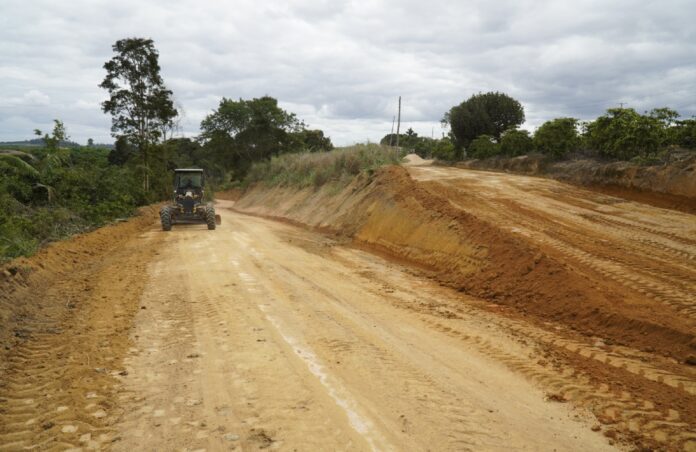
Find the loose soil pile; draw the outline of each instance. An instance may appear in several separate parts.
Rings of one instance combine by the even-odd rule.
[[[235,205],[240,211],[281,218],[351,237],[356,244],[423,267],[443,283],[492,302],[514,307],[518,311],[541,319],[564,323],[585,334],[607,338],[613,342],[655,351],[684,360],[695,353],[696,341],[694,322],[675,312],[588,269],[547,253],[545,249],[500,225],[492,224],[455,204],[461,194],[441,184],[413,181],[405,168],[389,167],[378,172],[374,178],[361,178],[339,193],[327,187],[317,191],[256,187],[245,194]]]
[[[94,449],[115,439],[109,426],[115,423],[120,413],[116,396],[117,376],[124,371],[122,361],[130,345],[128,333],[146,277],[146,266],[157,245],[158,237],[145,237],[141,234],[151,226],[157,217],[156,208],[142,208],[138,217],[47,246],[32,257],[13,260],[0,270],[0,336],[4,346],[0,352],[0,443],[9,448],[21,449],[27,447],[54,450],[81,446]]]

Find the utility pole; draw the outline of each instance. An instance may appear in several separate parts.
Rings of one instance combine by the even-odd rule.
[[[391,126],[390,137],[389,147],[393,146],[394,136],[394,128],[396,117],[397,116],[393,116],[392,127]]]
[[[399,147],[399,133],[400,129],[401,109],[401,96],[399,96],[398,105],[398,120],[397,125],[396,140],[396,144],[397,150]]]

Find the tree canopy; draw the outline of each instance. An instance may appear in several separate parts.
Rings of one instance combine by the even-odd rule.
[[[305,124],[292,113],[287,112],[278,106],[277,100],[269,96],[248,100],[235,100],[224,98],[220,101],[218,108],[201,122],[201,139],[213,158],[227,168],[233,168],[238,175],[244,174],[252,162],[269,158],[276,155],[297,150],[304,144],[323,146],[330,145],[325,140],[322,132],[320,137],[317,133],[305,133]]]
[[[489,92],[474,95],[460,104],[451,108],[444,116],[443,122],[449,124],[454,145],[459,148],[465,148],[476,138],[482,135],[490,135],[498,142],[503,134],[508,129],[515,128],[523,123],[525,119],[524,110],[520,102],[503,93],[497,92]]]
[[[103,112],[112,115],[112,134],[115,138],[124,137],[138,149],[145,175],[145,190],[149,190],[149,147],[161,139],[165,130],[173,125],[173,121],[178,113],[174,105],[171,91],[167,89],[160,74],[159,56],[152,39],[134,38],[126,38],[118,41],[111,47],[116,54],[103,65],[107,73],[100,86],[108,91],[110,98],[102,103]]]

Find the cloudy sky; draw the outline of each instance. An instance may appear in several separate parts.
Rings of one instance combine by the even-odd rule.
[[[195,136],[202,118],[216,107],[221,98],[250,98],[269,94],[313,127],[321,128],[339,145],[379,139],[390,130],[399,95],[403,96],[403,127],[413,127],[420,135],[443,134],[439,121],[445,111],[477,92],[500,90],[520,100],[525,108],[528,130],[553,117],[570,116],[588,120],[621,103],[639,110],[668,105],[688,117],[696,114],[696,2],[685,0],[640,1],[584,0],[563,1],[527,0],[468,1],[420,0],[349,1],[339,0],[194,0],[190,1],[0,0],[0,141],[27,139],[34,128],[49,129],[53,118],[62,119],[74,141],[110,142],[110,119],[99,110],[106,93],[97,86],[104,77],[103,63],[112,56],[111,44],[124,37],[151,37],[159,50],[163,77],[183,112],[183,135]]]

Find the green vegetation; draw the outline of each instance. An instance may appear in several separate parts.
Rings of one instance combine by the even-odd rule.
[[[431,158],[438,144],[438,140],[426,137],[420,137],[411,127],[403,134],[399,134],[399,147],[409,150],[424,158]],[[394,132],[386,135],[380,140],[380,144],[386,146],[395,146],[397,136]]]
[[[609,109],[606,114],[587,125],[587,144],[598,151],[603,157],[625,159],[653,156],[659,151],[672,143],[676,144],[677,130],[674,126],[678,113],[673,110],[665,108],[651,110],[649,114],[641,115],[631,108]]]
[[[464,102],[451,108],[445,115],[442,122],[450,125],[449,143],[439,140],[431,144],[432,154],[437,159],[450,162],[468,158],[513,157],[536,152],[554,159],[566,158],[570,155],[583,155],[613,160],[631,160],[640,164],[652,164],[666,159],[670,147],[696,148],[696,119],[679,119],[679,113],[669,108],[656,108],[642,115],[630,108],[615,108],[593,121],[581,122],[574,118],[556,118],[543,123],[532,136],[526,131],[517,129],[524,120],[524,110],[519,102],[503,93],[491,92],[475,95]]]
[[[287,112],[278,106],[278,101],[271,97],[265,96],[250,100],[235,100],[222,98],[217,109],[202,121],[200,138],[205,149],[206,159],[214,169],[212,174],[218,178],[243,179],[249,169],[254,162],[262,161],[281,154],[306,151],[315,152],[332,150],[333,146],[330,140],[319,130],[307,130],[305,124],[292,113]]]
[[[492,157],[500,153],[500,146],[491,135],[480,135],[472,141],[467,149],[468,155],[475,158],[485,158]]]
[[[156,152],[155,145],[166,138],[166,134],[174,128],[174,119],[179,115],[173,104],[171,91],[166,88],[160,74],[159,55],[151,39],[129,38],[117,41],[113,46],[115,56],[104,64],[107,74],[100,86],[108,91],[110,98],[102,103],[103,112],[112,115],[112,133],[114,137],[125,139],[139,150],[135,156],[140,160],[138,168],[142,174],[144,190],[149,192],[150,186],[152,153]]]
[[[132,173],[125,169],[109,165],[107,159],[108,149],[60,148],[57,143],[67,138],[63,124],[56,120],[53,134],[45,136],[45,147],[24,151],[0,151],[0,203],[3,207],[0,211],[0,260],[32,254],[41,244],[101,225],[116,218],[130,215],[136,207],[144,202],[143,194]]]
[[[449,138],[446,137],[436,141],[432,154],[433,158],[443,161],[450,162],[454,161],[458,159],[459,155],[453,143]]]
[[[534,151],[534,142],[528,131],[524,130],[511,129],[503,133],[500,144],[500,151],[503,155],[512,157],[527,154]]]
[[[249,171],[244,182],[248,185],[261,182],[269,186],[289,186],[298,188],[317,187],[327,184],[334,184],[338,186],[347,185],[354,177],[362,172],[371,173],[380,166],[400,163],[403,157],[402,153],[395,148],[373,144],[360,144],[349,147],[336,149],[325,153],[300,153],[280,155],[269,160],[255,163]]]
[[[456,148],[466,148],[473,140],[482,135],[488,135],[499,141],[503,133],[508,130],[517,127],[523,123],[525,119],[524,111],[520,102],[503,93],[497,91],[474,95],[460,104],[451,108],[445,115],[441,122],[450,125],[451,131],[450,136]]]
[[[578,120],[574,118],[559,118],[545,122],[539,127],[534,135],[534,145],[536,150],[541,153],[555,157],[561,157],[568,152],[578,148],[580,144],[580,137],[577,130],[578,124]]]

